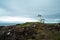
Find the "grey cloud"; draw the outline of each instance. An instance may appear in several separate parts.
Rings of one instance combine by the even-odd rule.
[[[60,18],[59,14],[60,16],[60,0],[9,0],[11,1],[6,0],[5,3],[3,0],[1,4],[3,5],[0,5],[1,7],[10,12],[12,13],[4,13],[4,15],[2,13],[0,16],[17,16],[29,17],[33,18],[32,17],[36,18],[38,14],[40,14],[45,18],[49,19],[53,19]]]

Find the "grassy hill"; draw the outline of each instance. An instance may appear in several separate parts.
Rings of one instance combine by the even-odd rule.
[[[8,26],[6,27],[0,28],[0,40],[60,40],[60,25],[58,24],[45,24],[37,22],[26,22],[28,23],[18,24],[13,26],[9,26],[8,28]]]
[[[55,24],[45,24],[37,22],[28,22],[17,26],[15,27],[20,29],[21,28],[25,28],[23,27],[34,29],[34,32],[35,30],[37,34],[35,34],[35,39],[33,40],[60,40],[60,25],[59,27],[57,23],[57,25]]]

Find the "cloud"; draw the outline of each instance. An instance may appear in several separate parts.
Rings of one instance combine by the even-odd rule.
[[[41,14],[43,17],[44,18],[47,20],[50,19],[48,20],[52,19],[54,19],[48,22],[53,22],[53,20],[58,19],[60,19],[60,0],[0,0],[0,16],[11,16],[9,18],[13,16],[17,17],[16,16],[28,18],[32,19],[30,18],[35,18],[36,19],[38,14]]]
[[[11,23],[19,23],[30,22],[38,22],[38,17],[37,19],[24,17],[14,16],[1,16],[0,18],[0,22],[4,22]],[[60,22],[60,19],[47,19],[46,18],[45,23],[56,23]]]
[[[16,23],[25,22],[36,22],[38,20],[35,20],[32,18],[20,17],[18,17],[14,16],[16,17],[8,16],[2,16],[1,18],[0,16],[0,21],[5,22],[10,22],[8,23],[13,22],[18,22]]]
[[[0,9],[0,16],[11,16],[9,15],[13,13],[12,12],[5,10],[7,9],[1,8]]]

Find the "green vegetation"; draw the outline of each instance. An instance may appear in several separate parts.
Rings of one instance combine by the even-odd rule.
[[[52,24],[45,24],[37,22],[29,22],[22,24],[17,27],[28,27],[32,29],[32,28],[35,24],[37,28],[38,27],[36,34],[37,33],[35,36],[35,39],[33,40],[44,40],[42,39],[47,40],[60,40],[60,31],[58,30],[56,29],[58,29],[58,25]],[[34,30],[35,30],[35,29],[34,28]]]
[[[7,27],[3,27],[0,31],[1,32],[0,35],[0,40],[60,40],[60,26],[57,26],[60,24],[55,25],[57,24],[45,24],[37,22],[26,22],[28,23],[20,24],[18,25],[14,27],[15,26],[10,27],[12,26]],[[10,34],[9,35],[5,35],[8,33],[10,32]],[[6,31],[6,29],[7,29],[7,30]]]

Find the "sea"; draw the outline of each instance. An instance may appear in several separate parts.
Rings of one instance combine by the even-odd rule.
[[[0,26],[7,26],[19,24],[21,23],[0,23]]]

